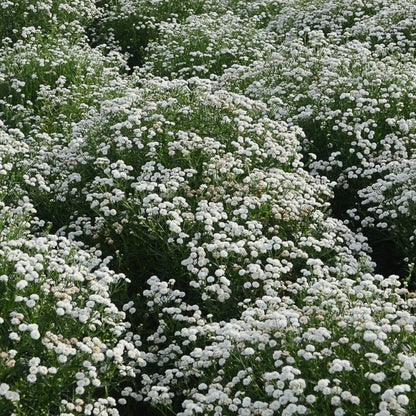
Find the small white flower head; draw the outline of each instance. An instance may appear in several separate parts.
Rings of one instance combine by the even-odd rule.
[[[27,377],[27,381],[30,383],[35,383],[37,379],[36,375],[34,374],[29,374]]]
[[[16,283],[16,288],[20,290],[21,290],[25,289],[28,285],[28,281],[26,280],[20,280],[20,281]]]
[[[6,383],[1,383],[0,386],[0,395],[5,395],[8,390],[9,392],[10,386]]]
[[[30,331],[30,335],[33,340],[38,340],[40,337],[41,336],[39,331],[37,329]]]
[[[371,392],[376,394],[379,393],[380,393],[381,389],[380,385],[375,383],[373,383],[370,387]]]
[[[244,356],[251,356],[255,354],[255,350],[253,348],[249,347],[246,348],[240,353]]]

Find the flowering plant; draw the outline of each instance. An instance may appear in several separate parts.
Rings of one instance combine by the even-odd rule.
[[[153,414],[158,415],[332,415],[391,416],[415,414],[416,357],[414,273],[415,251],[415,64],[415,5],[407,0],[331,1],[235,0],[121,0],[116,2],[11,0],[0,3],[0,384],[0,416],[48,416]],[[388,240],[393,252],[380,251],[378,238]],[[398,259],[390,276],[385,266],[395,252]]]

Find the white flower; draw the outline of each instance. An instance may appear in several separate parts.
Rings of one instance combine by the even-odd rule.
[[[172,220],[172,221],[167,222],[169,223],[169,227],[171,232],[179,234],[182,230],[181,228],[177,222]]]
[[[352,397],[353,397],[351,392],[346,390],[345,390],[341,392],[341,397],[343,400],[347,400],[351,401]]]
[[[36,330],[31,331],[30,335],[32,339],[36,340],[40,338],[41,335],[40,335],[39,331],[35,329]]]
[[[9,335],[9,338],[14,341],[19,341],[21,339],[19,335],[15,332],[11,332]]]
[[[384,381],[386,377],[385,373],[383,372],[379,372],[374,374],[373,373],[372,380],[379,383]]]
[[[40,366],[39,365],[38,370],[37,372],[42,375],[47,375],[48,373],[48,368],[45,366]]]
[[[39,366],[39,365],[41,361],[42,360],[38,357],[33,357],[28,361],[30,362],[28,362],[30,366],[35,366],[35,367]]]
[[[22,290],[28,286],[28,282],[25,280],[21,280],[16,284],[16,288]]]
[[[375,383],[370,386],[370,388],[371,392],[375,393],[379,393],[381,390],[381,388],[379,384],[375,384]]]
[[[57,369],[56,367],[49,367],[48,369],[48,373],[52,374],[56,374],[58,370]]]
[[[312,404],[316,402],[316,396],[312,395],[307,395],[306,398],[307,403]]]
[[[100,380],[95,378],[95,379],[92,380],[92,385],[96,387],[99,387],[101,385],[101,381]]]
[[[18,327],[19,331],[25,332],[23,331],[26,331],[28,329],[28,325],[24,323],[21,324],[20,323]]]
[[[387,389],[382,395],[382,397],[381,397],[383,401],[387,401],[388,402],[394,399],[395,397],[395,393],[393,389]]]
[[[405,406],[409,404],[409,400],[408,396],[403,394],[399,394],[397,397],[397,400],[400,405]]]
[[[242,402],[242,406],[245,407],[249,407],[251,403],[251,399],[248,397],[244,397],[243,401]]]
[[[246,356],[254,355],[255,354],[255,350],[253,348],[249,347],[245,348],[241,353],[241,355]]]
[[[353,396],[350,398],[350,402],[355,405],[359,405],[360,404],[360,400],[358,396]]]
[[[341,401],[341,398],[338,396],[333,396],[331,399],[331,404],[335,406],[336,406],[340,405]]]
[[[68,359],[66,355],[62,354],[58,356],[58,361],[61,363],[66,363]]]
[[[368,330],[366,330],[363,335],[363,339],[368,342],[374,341],[378,339],[377,334],[372,331]]]
[[[27,381],[30,383],[32,383],[36,382],[37,378],[35,374],[29,374],[27,377]]]
[[[306,406],[302,405],[297,405],[297,413],[301,415],[307,414],[308,409],[307,408]]]
[[[8,390],[5,394],[5,398],[13,402],[15,401],[19,401],[20,400],[20,396],[18,392],[13,392],[15,391]]]
[[[10,386],[9,385],[5,383],[1,383],[0,386],[0,395],[5,395],[8,390],[10,389]]]

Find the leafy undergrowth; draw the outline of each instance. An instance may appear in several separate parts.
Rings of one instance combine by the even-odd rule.
[[[11,0],[0,8],[0,375],[0,416],[149,415],[366,415],[415,415],[416,342],[415,335],[416,186],[415,145],[416,136],[414,3],[403,0],[358,2],[334,0],[200,1],[22,1]]]

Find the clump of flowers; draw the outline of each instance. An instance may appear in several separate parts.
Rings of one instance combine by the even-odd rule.
[[[225,13],[227,9],[223,2],[216,0],[203,1],[199,0],[138,0],[124,0],[115,2],[98,1],[97,6],[100,13],[93,23],[88,29],[89,35],[95,44],[105,44],[114,49],[119,49],[129,55],[129,65],[133,67],[142,64],[146,46],[158,38],[160,25],[166,22],[181,21],[192,15],[206,13],[210,10]]]
[[[132,414],[146,410],[175,415],[341,415],[380,416],[415,414],[415,297],[411,285],[402,286],[403,276],[376,274],[369,242],[361,232],[388,236],[406,259],[412,274],[415,257],[415,149],[414,40],[415,5],[405,0],[331,1],[275,0],[121,0],[116,2],[11,0],[2,3],[0,78],[0,415],[118,415],[131,397]]]
[[[24,137],[23,133],[17,129],[8,129],[0,119],[0,193],[2,196],[0,200],[6,203],[12,203],[21,198],[24,193],[21,186],[23,181],[23,176],[29,163],[30,153],[30,147],[22,140]]]
[[[264,28],[271,17],[281,6],[281,0],[255,1],[250,2],[230,0],[225,1],[213,0],[145,0],[123,0],[115,2],[98,1],[97,6],[99,14],[93,23],[88,28],[89,35],[95,44],[103,44],[110,45],[114,49],[119,49],[129,54],[129,65],[133,67],[142,65],[145,56],[152,59],[150,51],[144,51],[148,45],[154,42],[158,42],[160,36],[168,41],[170,27],[171,33],[170,38],[182,35],[178,33],[181,24],[188,25],[182,30],[190,35],[196,36],[198,32],[196,27],[198,20],[192,24],[196,16],[211,13],[215,14],[211,19],[207,17],[201,19],[204,25],[209,21],[213,32],[219,29],[228,30],[212,21],[230,12],[241,18],[247,23],[250,18],[250,27],[255,26]],[[191,26],[185,21],[190,18]],[[230,22],[229,18],[224,20],[224,23]],[[192,41],[196,47],[195,39]],[[215,32],[210,35],[215,37]],[[201,49],[195,49],[201,53]],[[201,43],[199,47],[205,46]]]
[[[102,48],[91,48],[84,39],[75,43],[66,37],[62,36],[52,38],[34,27],[27,27],[25,37],[14,42],[9,38],[4,38],[0,54],[0,108],[5,122],[10,126],[17,127],[24,131],[36,130],[42,133],[62,130],[65,126],[78,119],[97,100],[111,94],[111,90],[119,89],[123,80],[120,74],[126,66],[123,56],[115,52],[106,53]]]
[[[0,315],[0,406],[2,414],[26,415],[29,408],[35,414],[68,414],[72,411],[94,414],[101,412],[117,415],[116,400],[107,394],[115,383],[134,378],[145,363],[142,352],[138,349],[141,344],[139,335],[130,331],[130,325],[126,320],[125,312],[119,310],[112,301],[111,294],[114,287],[125,284],[126,279],[124,275],[114,273],[107,267],[108,261],[99,258],[100,253],[84,249],[65,238],[52,235],[34,235],[31,230],[42,226],[42,222],[34,216],[35,210],[26,197],[22,197],[15,206],[0,202],[0,290],[1,294]]]
[[[352,279],[341,275],[322,279],[312,273],[294,282],[284,282],[277,293],[244,300],[241,314],[238,318],[225,321],[207,321],[202,319],[198,306],[187,305],[182,299],[184,294],[172,287],[172,282],[164,283],[155,278],[149,280],[149,290],[145,291],[150,312],[158,316],[160,325],[148,340],[153,344],[148,359],[157,369],[142,375],[144,385],[139,394],[145,400],[163,409],[172,409],[179,415],[206,414],[264,414],[268,415],[323,414],[346,415],[356,413],[362,415],[370,413],[379,416],[397,411],[410,415],[416,404],[413,399],[416,357],[413,350],[415,318],[411,311],[415,304],[414,299],[407,296],[397,276],[384,277],[379,275],[360,273]],[[182,411],[172,407],[175,398],[181,402]],[[173,335],[169,329],[173,327],[178,328]]]
[[[1,255],[1,273],[0,282],[2,297],[0,312],[0,372],[2,382],[0,400],[2,411],[23,415],[20,410],[29,408],[38,413],[53,414],[57,411],[74,410],[88,414],[95,414],[93,409],[107,410],[111,414],[117,414],[115,400],[107,395],[108,388],[124,379],[133,378],[145,362],[139,349],[140,341],[129,330],[129,325],[125,320],[125,313],[118,310],[111,300],[110,289],[125,278],[109,270],[103,261],[66,240],[52,235],[36,237],[24,229],[24,224],[30,224],[30,217],[23,215],[31,206],[27,204],[13,209],[2,204]]]
[[[41,155],[51,169],[43,174],[48,187],[41,197],[64,204],[71,200],[76,213],[68,218],[70,235],[98,243],[115,255],[113,247],[117,247],[125,267],[145,273],[137,273],[137,284],[152,273],[167,278],[173,269],[202,301],[228,302],[234,305],[247,293],[267,290],[269,279],[293,278],[309,257],[326,259],[326,266],[353,274],[361,267],[360,261],[371,269],[373,265],[365,252],[369,250],[362,236],[352,234],[343,224],[322,213],[332,192],[326,179],[312,177],[303,170],[298,151],[300,130],[271,120],[262,115],[267,110],[263,104],[225,91],[210,92],[211,83],[196,80],[168,82],[157,79],[146,83],[140,88],[130,90],[123,98],[107,101],[88,119],[74,126],[71,140],[56,153],[52,150]],[[223,306],[215,306],[222,315],[227,311]],[[29,191],[34,198],[39,198],[38,188],[35,193]],[[31,176],[37,176],[35,168],[30,171]]]
[[[399,52],[413,53],[415,45],[415,38],[412,28],[415,19],[416,11],[415,5],[410,1],[384,0],[357,1],[351,0],[332,0],[323,2],[319,0],[307,2],[297,0],[286,2],[281,9],[271,17],[268,28],[274,31],[282,37],[288,37],[296,38],[306,35],[309,31],[320,30],[339,44],[352,39],[367,43],[372,49],[377,50],[386,55]]]
[[[368,227],[384,231],[386,230],[391,238],[399,249],[407,263],[415,263],[416,259],[416,248],[415,244],[416,234],[416,225],[414,220],[416,211],[416,186],[415,175],[416,159],[412,158],[391,162],[385,166],[383,173],[379,179],[367,187],[358,192],[361,199],[362,210],[350,212],[354,217],[357,216],[357,211],[361,214],[361,223],[364,228]]]
[[[273,45],[275,37],[271,32],[257,28],[254,22],[239,17],[231,12],[221,15],[214,12],[205,14],[189,16],[184,22],[165,22],[159,26],[159,36],[157,41],[150,43],[146,49],[146,55],[142,72],[172,78],[188,78],[193,76],[206,77],[222,73],[224,69],[234,64],[248,64],[253,61],[269,55],[275,49]]]
[[[94,0],[77,0],[73,1],[59,0],[46,0],[41,1],[37,0],[9,0],[1,3],[1,8],[2,24],[0,28],[0,39],[9,38],[15,41],[22,37],[26,37],[28,33],[28,28],[34,27],[51,36],[61,35],[65,32],[67,36],[75,39],[84,33],[84,27],[97,17],[98,11]]]
[[[256,62],[249,66],[234,67],[225,71],[220,85],[269,103],[274,118],[283,119],[303,128],[307,138],[301,143],[305,153],[313,152],[318,158],[310,164],[311,171],[329,176],[346,189],[354,179],[364,180],[363,173],[371,174],[369,168],[393,159],[406,158],[412,153],[414,138],[414,114],[412,105],[414,98],[409,91],[412,87],[412,74],[416,68],[414,62],[398,62],[388,57],[384,59],[376,52],[371,51],[366,44],[353,41],[338,45],[327,39],[322,31],[308,32],[308,40],[292,39],[280,45],[278,53],[274,54],[266,61]]]
[[[268,60],[261,60],[246,66],[235,66],[226,70],[219,82],[219,87],[232,90],[266,102],[270,110],[270,117],[301,126],[306,136],[302,141],[302,152],[309,158],[308,169],[313,175],[324,175],[337,182],[336,193],[339,197],[333,202],[334,215],[346,219],[348,210],[361,210],[361,200],[357,192],[373,184],[383,173],[387,164],[412,158],[414,154],[415,130],[414,96],[412,92],[415,64],[406,54],[397,52],[400,59],[393,58],[380,48],[373,49],[368,43],[351,40],[338,44],[336,38],[319,30],[307,32],[305,39],[288,37]],[[382,238],[391,239],[388,227]]]

